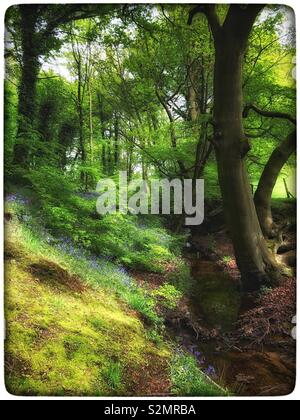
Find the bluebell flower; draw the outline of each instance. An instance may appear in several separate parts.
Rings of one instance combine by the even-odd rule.
[[[214,367],[210,365],[209,365],[207,369],[204,372],[207,376],[214,377],[216,376],[216,371]]]
[[[9,194],[6,198],[6,202],[11,202],[16,203],[22,205],[27,205],[29,204],[29,200],[22,196],[21,194],[17,193],[15,194]]]

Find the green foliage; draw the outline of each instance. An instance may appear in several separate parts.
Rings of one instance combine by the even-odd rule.
[[[155,328],[148,329],[146,334],[148,339],[154,343],[159,346],[163,345],[164,341],[164,338],[162,334],[161,333],[162,328],[160,326],[159,330],[156,326]]]
[[[171,366],[171,376],[173,387],[173,391],[176,395],[194,397],[198,396],[207,397],[211,397],[228,396],[227,391],[218,386],[199,369],[196,359],[192,356],[179,351],[173,356]]]
[[[261,297],[265,297],[266,296],[272,292],[272,289],[268,287],[264,286],[260,288],[259,294]]]
[[[213,152],[208,155],[214,128],[210,118],[213,111],[213,72],[215,52],[206,17],[198,13],[192,26],[187,24],[190,4],[149,5],[117,6],[36,5],[11,7],[6,14],[8,39],[6,43],[5,122],[5,161],[6,193],[12,194],[5,211],[15,213],[22,226],[16,224],[12,237],[26,248],[17,262],[9,261],[11,294],[8,311],[13,331],[7,348],[13,364],[22,370],[9,375],[9,387],[12,391],[41,395],[56,392],[61,395],[120,394],[126,391],[127,367],[141,366],[145,348],[149,345],[154,352],[165,345],[163,337],[163,322],[159,308],[174,309],[184,295],[194,296],[209,324],[228,328],[237,318],[239,306],[238,292],[221,276],[208,276],[198,285],[192,281],[189,266],[181,257],[185,237],[167,231],[165,224],[175,229],[178,222],[175,217],[111,215],[99,216],[96,211],[97,196],[94,192],[98,181],[107,177],[118,181],[118,171],[127,171],[129,179],[186,178],[205,177],[205,199],[220,201],[221,197],[216,159]],[[295,52],[292,29],[287,26],[288,11],[284,6],[273,6],[265,9],[251,32],[244,64],[244,101],[264,109],[295,114],[295,82],[292,76]],[[272,151],[293,127],[286,120],[265,118],[251,111],[244,120],[245,132],[251,141],[251,149],[245,161],[254,190]],[[190,355],[175,354],[172,370],[174,389],[177,395],[217,395],[221,391],[199,371],[196,361]],[[49,267],[78,286],[76,280],[94,291],[90,294],[66,292],[66,285],[56,284],[54,288],[48,273],[42,273],[45,281],[34,278],[28,255],[39,265],[47,255]],[[133,271],[161,274],[166,283],[154,290],[138,286],[124,267]],[[274,190],[274,198],[284,198],[283,178],[287,178],[292,193],[296,158],[291,157],[281,172]],[[217,5],[216,10],[220,23],[224,22],[229,5]],[[36,75],[25,73],[28,68],[37,69]],[[146,331],[135,315],[150,327]],[[31,20],[33,33],[25,32]],[[25,154],[19,157],[19,145]],[[223,257],[223,263],[229,263],[229,257]]]
[[[4,136],[5,140],[4,144],[5,162],[5,174],[7,180],[12,176],[12,170],[11,165],[13,157],[13,150],[17,128],[17,102],[18,104],[17,91],[16,86],[6,81],[4,85],[4,101],[5,105],[4,116]]]
[[[10,223],[6,250],[10,256],[6,263],[6,317],[9,326],[6,344],[6,385],[9,392],[15,395],[62,396],[97,396],[130,394],[134,375],[145,370],[149,355],[156,358],[157,363],[167,363],[170,357],[168,347],[164,341],[157,343],[128,306],[120,302],[112,285],[117,279],[118,268],[104,273],[90,267],[90,262],[84,258],[80,259],[60,252],[54,247],[48,245],[26,228],[18,223]],[[33,265],[44,269],[38,274],[32,269]],[[73,289],[75,284],[80,285],[80,292]],[[117,288],[121,292],[121,278]],[[59,290],[55,285],[61,281]],[[144,300],[148,299],[144,293]]]
[[[156,297],[161,305],[168,309],[175,309],[178,303],[178,302],[182,297],[182,293],[176,289],[173,285],[167,284],[163,284],[163,285],[156,289],[152,292],[152,296]]]
[[[222,262],[226,264],[230,263],[233,259],[232,258],[231,256],[225,256],[222,258]]]
[[[177,261],[176,270],[172,271],[168,273],[167,278],[168,282],[172,284],[176,289],[185,294],[188,295],[190,294],[193,287],[193,283],[194,283],[193,279],[191,275],[191,269],[189,265],[182,259],[178,258]]]
[[[120,362],[112,362],[108,367],[105,373],[105,376],[108,384],[111,388],[117,395],[122,393],[122,390],[124,393],[124,387],[122,383],[122,367]]]
[[[182,238],[170,235],[157,220],[154,228],[152,218],[139,220],[139,216],[128,216],[119,214],[100,217],[96,212],[96,197],[86,198],[76,192],[74,182],[61,171],[50,167],[42,167],[35,171],[31,171],[28,176],[33,186],[38,200],[35,204],[35,210],[36,218],[56,237],[63,236],[68,237],[78,244],[96,254],[109,257],[128,267],[153,272],[163,272],[166,264],[176,262],[178,252],[183,243]],[[146,226],[149,221],[150,227]]]
[[[147,291],[142,289],[138,289],[133,292],[125,292],[123,296],[126,301],[130,307],[140,313],[145,321],[151,324],[155,324],[157,325],[162,324],[163,320],[161,317],[159,317],[156,311],[156,300],[149,296]]]

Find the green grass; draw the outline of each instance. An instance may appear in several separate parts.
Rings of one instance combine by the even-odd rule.
[[[201,396],[208,397],[229,396],[229,392],[218,385],[200,370],[194,357],[180,351],[175,354],[172,360],[171,375],[173,386],[172,391],[179,396]]]
[[[172,382],[174,394],[190,395],[187,380],[184,387],[178,387],[181,380],[179,373],[185,367],[186,359],[182,358],[174,364],[172,359],[173,345],[165,339],[163,320],[157,313],[157,304],[172,309],[182,294],[173,285],[167,284],[153,291],[138,286],[129,275],[117,265],[102,258],[91,260],[90,254],[79,256],[64,249],[52,237],[49,243],[46,233],[40,225],[34,232],[16,217],[7,225],[5,247],[6,259],[5,292],[5,312],[7,324],[7,340],[5,344],[6,360],[6,387],[12,395],[63,396],[96,396],[139,395],[139,383],[145,382],[145,371],[149,372],[147,386],[151,389],[151,380],[155,381],[158,365],[160,372],[165,372],[164,383]],[[211,382],[201,373],[194,358],[192,383],[199,376],[196,388],[191,382],[192,390],[200,395],[211,392]],[[220,388],[216,387],[215,392],[220,392]]]
[[[48,167],[41,167],[38,171],[32,170],[28,176],[32,184],[32,189],[29,193],[24,189],[15,193],[17,200],[11,194],[10,206],[14,207],[18,206],[17,210],[19,214],[30,209],[30,220],[26,223],[34,227],[42,225],[55,237],[67,237],[93,254],[105,256],[130,269],[152,272],[163,273],[169,264],[177,264],[178,258],[185,241],[183,236],[171,234],[164,228],[162,220],[158,217],[150,215],[146,216],[138,216],[118,214],[100,216],[96,210],[97,197],[78,192],[71,178],[61,172]],[[18,204],[22,199],[22,194],[30,199],[26,209]]]
[[[148,339],[147,331],[135,313],[119,301],[115,293],[106,287],[100,288],[101,281],[97,282],[97,273],[85,272],[85,276],[79,277],[77,273],[84,269],[83,262],[75,264],[69,272],[73,260],[66,261],[66,257],[58,255],[56,250],[39,242],[29,231],[14,223],[7,231],[6,251],[7,255],[6,272],[6,316],[8,327],[8,339],[6,343],[6,386],[13,395],[115,395],[126,394],[131,381],[130,372],[142,370],[147,361],[148,354],[154,355],[162,363],[168,364],[170,356],[168,344],[158,347]],[[84,291],[69,289],[75,285],[75,278],[84,285]],[[62,274],[66,276],[60,284],[53,280],[56,269],[58,276]],[[32,271],[31,266],[42,268],[40,272]]]
[[[107,382],[111,388],[112,389],[117,393],[121,393],[124,388],[122,381],[122,366],[120,362],[112,362],[108,367],[106,371],[106,374]]]
[[[166,283],[156,289],[152,292],[152,296],[159,300],[160,304],[164,307],[168,309],[175,309],[180,299],[182,298],[183,294],[174,287],[173,285]]]

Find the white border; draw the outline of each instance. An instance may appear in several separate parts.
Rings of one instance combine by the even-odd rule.
[[[3,197],[3,135],[3,102],[4,94],[3,90],[4,70],[4,18],[6,10],[11,6],[15,4],[30,4],[35,3],[39,4],[46,3],[117,3],[187,3],[181,0],[169,1],[163,1],[155,0],[151,2],[138,0],[118,1],[93,1],[95,0],[85,1],[82,0],[76,1],[63,0],[59,1],[55,0],[27,1],[14,2],[7,0],[0,0],[0,17],[1,21],[0,26],[1,41],[0,50],[0,73],[1,77],[0,90],[0,110],[1,114],[0,125],[1,140],[0,157],[0,166],[2,174],[0,185],[1,197]],[[4,350],[3,346],[5,333],[4,320],[4,289],[3,285],[4,281],[2,281],[0,285],[0,344],[0,400],[105,400],[112,403],[125,398],[117,397],[110,398],[102,397],[94,398],[44,397],[16,397],[9,394],[6,390],[4,382]],[[190,398],[179,397],[170,398],[166,401],[203,400],[263,400],[300,400],[300,385],[298,379],[296,388],[292,395],[284,397],[253,397],[207,398],[198,397]],[[295,0],[281,1],[282,0],[272,1],[248,1],[244,3],[282,4],[292,7],[296,14],[296,25],[299,12],[300,15],[300,2]],[[1,240],[0,247],[2,280],[4,280],[3,255],[3,200],[0,198],[0,207],[2,218],[0,224]],[[231,2],[206,0],[205,3],[243,3],[242,1],[231,0]],[[297,380],[299,376],[300,348],[297,345]],[[297,174],[297,194],[299,198],[300,182],[300,171]],[[145,398],[135,397],[127,397],[126,401],[132,401],[145,400]],[[300,106],[300,95],[297,95],[297,105]],[[300,48],[297,48],[297,63],[300,53]],[[148,401],[157,400],[161,398],[147,398]],[[300,209],[298,204],[297,209],[297,217],[299,217]],[[300,292],[298,288],[297,301],[299,301]],[[192,0],[188,3],[199,3],[199,1]],[[297,230],[298,238],[300,233],[299,226]],[[297,67],[297,75],[299,76],[300,71]],[[300,255],[300,251],[298,248],[297,257]],[[298,26],[297,28],[297,41],[298,39]],[[165,402],[164,397],[160,401]]]

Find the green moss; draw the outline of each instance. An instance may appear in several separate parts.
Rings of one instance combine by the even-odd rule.
[[[6,264],[6,316],[8,328],[8,338],[6,342],[6,354],[9,360],[6,364],[6,383],[8,391],[16,395],[78,395],[82,396],[107,395],[118,395],[131,393],[132,374],[142,373],[146,366],[149,352],[166,364],[170,356],[168,347],[164,342],[158,346],[148,338],[146,329],[133,311],[116,297],[115,293],[106,288],[95,287],[95,276],[88,275],[83,282],[85,290],[77,294],[72,288],[67,292],[68,283],[62,288],[52,287],[53,271],[49,270],[49,281],[40,278],[40,273],[31,269],[32,264],[45,264],[45,250],[27,234],[23,236],[23,232],[16,226],[12,224],[7,245],[11,252]],[[47,252],[47,259],[51,264],[50,269],[57,265],[66,271],[69,266],[57,256],[56,251]],[[14,243],[18,243],[19,254],[14,255]],[[72,277],[79,267],[69,273]],[[47,269],[42,275],[46,276]]]
[[[201,278],[195,288],[195,299],[199,305],[207,323],[211,326],[216,327],[220,327],[225,330],[230,329],[237,320],[241,302],[240,294],[236,286],[232,281],[222,274],[210,274],[205,276],[205,278]]]
[[[29,229],[15,221],[9,223],[6,245],[6,316],[8,328],[6,346],[6,385],[9,392],[16,395],[59,396],[95,396],[138,395],[140,384],[145,388],[145,371],[147,371],[147,381],[156,380],[157,366],[160,366],[159,375],[163,372],[162,385],[169,382],[171,377],[174,386],[172,391],[185,393],[188,386],[202,395],[208,392],[205,377],[198,368],[193,370],[192,381],[189,385],[187,376],[183,381],[179,362],[177,372],[172,363],[170,344],[166,342],[163,333],[163,319],[155,312],[158,304],[173,308],[182,294],[174,286],[167,284],[159,288],[154,292],[137,286],[128,275],[111,262],[106,263],[104,271],[92,267],[85,257],[77,258],[56,248],[42,240]],[[180,388],[180,381],[185,385]],[[168,366],[173,366],[171,372]]]

